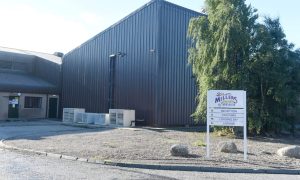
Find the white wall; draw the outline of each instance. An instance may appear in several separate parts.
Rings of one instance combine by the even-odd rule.
[[[9,93],[0,92],[0,120],[7,119],[8,115],[8,107],[9,97]]]

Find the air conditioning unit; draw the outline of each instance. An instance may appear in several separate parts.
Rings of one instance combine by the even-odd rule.
[[[114,125],[119,126],[129,127],[133,125],[135,124],[133,123],[131,123],[135,121],[135,110],[116,109],[109,109],[109,111],[110,125]]]
[[[76,114],[75,112],[74,123],[84,123],[85,121],[85,112],[77,112]]]
[[[109,125],[109,114],[99,113],[101,114],[97,114],[97,116],[95,118],[94,124],[99,125]]]
[[[71,123],[75,122],[75,117],[76,113],[84,113],[85,111],[85,109],[75,108],[64,108],[63,111],[63,122],[67,123]]]
[[[94,123],[96,116],[95,118],[96,114],[94,113],[86,113],[86,117],[85,122],[87,124],[94,124]]]
[[[105,125],[109,124],[109,114],[90,113],[75,113],[75,121],[76,123],[89,124]]]
[[[86,123],[89,124],[95,124],[95,122],[99,122],[100,117],[101,118],[100,114],[96,113],[86,113]],[[105,123],[104,121],[103,125]]]

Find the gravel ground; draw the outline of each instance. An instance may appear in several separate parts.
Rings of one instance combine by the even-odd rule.
[[[47,157],[35,155],[27,155],[0,149],[0,180],[70,180],[74,179],[83,180],[95,179],[124,180],[166,180],[203,180],[201,179],[210,180],[276,180],[299,180],[299,175],[261,174],[247,174],[229,173],[201,172],[179,171],[156,170],[150,169],[144,169],[124,168],[108,166],[104,166],[96,164],[89,164],[76,161],[68,161]]]
[[[282,138],[278,139],[266,138],[250,138],[248,141],[248,161],[243,161],[243,140],[225,137],[219,137],[213,134],[211,136],[211,160],[205,158],[206,152],[205,145],[205,133],[196,131],[195,129],[171,129],[149,128],[119,128],[115,129],[105,128],[94,130],[87,130],[55,134],[51,133],[47,135],[46,131],[42,136],[34,137],[33,135],[6,141],[6,144],[23,148],[75,156],[97,160],[109,160],[116,161],[170,164],[192,165],[237,168],[275,168],[296,169],[300,169],[300,159],[280,157],[276,155],[276,151],[280,148],[290,145],[300,145],[300,139],[294,138]],[[170,147],[174,144],[183,144],[188,146],[191,156],[184,158],[170,156]],[[235,154],[229,153],[222,153],[218,151],[218,144],[225,141],[231,141],[236,142],[239,152]]]

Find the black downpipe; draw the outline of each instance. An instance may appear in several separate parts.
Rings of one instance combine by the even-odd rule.
[[[115,107],[115,101],[114,103],[115,99],[115,75],[116,59],[116,55],[112,55],[111,57],[110,55],[110,61],[109,78],[109,105],[109,109],[114,109]]]

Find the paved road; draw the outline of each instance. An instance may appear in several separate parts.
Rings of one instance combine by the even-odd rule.
[[[269,179],[276,180],[276,179],[281,180],[285,179],[292,180],[299,180],[300,176],[290,175],[275,175],[253,174],[240,174],[218,173],[187,172],[179,171],[171,171],[151,170],[141,169],[123,168],[84,163],[76,161],[71,161],[58,159],[42,156],[30,154],[26,154],[14,151],[0,149],[0,180],[22,180],[31,179],[35,180],[54,179],[62,180],[67,179],[167,179],[216,179],[227,180],[225,179],[236,180],[246,179],[250,180],[254,179],[257,180],[265,180]],[[31,126],[23,126],[19,124],[9,124],[9,126],[0,123],[0,138],[7,138],[17,136],[21,138],[23,134],[27,134],[31,132]],[[58,126],[50,123],[51,127],[45,127],[44,125],[40,125],[39,129],[41,133],[47,128],[53,128],[53,130],[59,131],[59,128],[71,130],[76,130],[76,128]],[[31,124],[36,126],[39,124]]]
[[[60,160],[43,156],[23,154],[0,149],[0,180],[24,180],[28,179],[33,180],[56,179],[60,180],[69,179],[163,179],[167,180],[178,179],[204,179],[239,180],[243,179],[254,180],[265,180],[269,179],[276,180],[276,179],[281,180],[285,179],[290,180],[299,180],[300,176],[285,175],[241,174],[213,173],[189,172],[170,171],[152,170],[138,169],[122,168],[90,164],[74,161]]]

